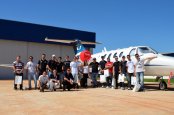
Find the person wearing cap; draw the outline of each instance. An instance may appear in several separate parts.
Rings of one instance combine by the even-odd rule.
[[[56,56],[53,54],[51,58],[51,61],[50,59],[47,66],[48,72],[48,73],[49,78],[52,73],[55,68],[56,70],[57,65]]]
[[[89,66],[92,68],[91,79],[92,77],[93,86],[94,88],[97,87],[97,82],[98,70],[99,64],[96,60],[96,58],[93,58],[93,62],[91,62]]]
[[[121,74],[125,76],[127,79],[127,68],[126,64],[127,66],[127,61],[125,60],[125,56],[122,56],[122,60],[120,64],[120,69],[121,67],[120,71],[121,69]],[[120,86],[123,91],[125,89],[125,85],[124,82],[120,82]]]
[[[115,77],[115,81],[116,85],[115,88],[118,89],[118,78],[120,70],[120,62],[118,61],[118,57],[116,56],[115,58],[115,62],[113,64],[113,76]]]

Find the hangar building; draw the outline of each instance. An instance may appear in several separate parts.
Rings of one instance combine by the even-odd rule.
[[[40,58],[42,53],[45,53],[47,56],[47,60],[49,60],[50,59],[52,54],[55,54],[57,57],[60,56],[64,59],[65,55],[69,55],[71,59],[74,55],[74,53],[73,46],[66,44],[50,42],[45,41],[46,37],[54,39],[65,39],[70,40],[79,39],[83,41],[95,42],[95,38],[96,34],[93,32],[89,32],[78,30],[68,29],[57,27],[48,26],[44,25],[28,23],[15,21],[0,19],[0,64],[12,64],[13,61],[15,61],[16,56],[19,55],[21,56],[21,60],[26,64],[30,55],[34,57],[34,61],[37,63]],[[8,79],[12,78],[13,74],[11,68],[8,68],[0,67],[0,79]],[[90,49],[91,52],[94,47],[95,49],[95,45],[85,45],[86,48]]]

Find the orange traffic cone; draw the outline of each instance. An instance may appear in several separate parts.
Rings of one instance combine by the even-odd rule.
[[[168,79],[168,86],[170,86],[170,80],[173,75],[173,73],[171,71]]]

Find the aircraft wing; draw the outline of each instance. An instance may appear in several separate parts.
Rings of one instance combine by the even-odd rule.
[[[55,39],[45,38],[45,41],[57,42],[62,43],[68,43],[68,44],[76,42],[76,40],[63,40]],[[91,45],[100,44],[102,43],[97,42],[93,42],[83,41],[80,40],[81,44],[86,44]]]
[[[93,42],[81,41],[82,44],[88,44],[91,45],[100,44],[102,43],[97,42]]]
[[[73,40],[64,40],[52,39],[45,38],[45,41],[57,42],[64,43],[69,43],[67,44],[72,43],[75,41]]]
[[[11,64],[0,64],[0,67],[12,68],[14,66]]]

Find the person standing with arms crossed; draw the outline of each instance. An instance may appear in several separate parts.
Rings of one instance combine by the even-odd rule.
[[[113,75],[115,78],[116,87],[114,88],[118,89],[118,78],[120,70],[120,62],[118,61],[118,57],[116,55],[115,60],[115,62],[113,64]]]

